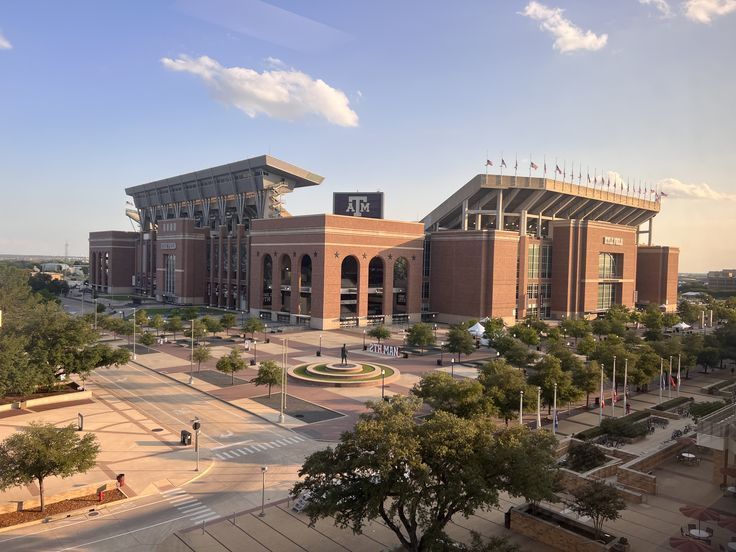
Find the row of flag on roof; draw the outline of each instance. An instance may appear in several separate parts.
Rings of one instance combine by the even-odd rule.
[[[624,195],[658,201],[668,195],[657,185],[652,185],[640,180],[632,183],[629,178],[625,181],[621,178],[611,177],[611,173],[598,175],[596,168],[592,177],[588,166],[585,177],[582,172],[582,164],[578,164],[576,177],[574,162],[568,170],[565,162],[562,169],[555,160],[553,170],[549,171],[557,181],[559,175],[561,181],[574,184],[577,178],[577,185],[603,190]],[[539,165],[530,159],[529,164],[529,176],[532,176],[532,172],[540,169]],[[503,155],[498,166],[503,176],[503,170],[508,167]],[[548,174],[548,166],[545,158],[542,164],[542,174],[545,178]],[[513,163],[514,176],[517,176],[519,168],[518,157]],[[486,158],[486,174],[488,174],[488,169],[495,166],[491,159]]]

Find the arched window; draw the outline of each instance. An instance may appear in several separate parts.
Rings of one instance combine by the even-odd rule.
[[[380,257],[376,256],[370,260],[368,271],[368,316],[379,316],[383,314],[383,299],[385,291],[384,286],[384,262]]]
[[[281,257],[280,272],[280,281],[281,307],[281,311],[286,312],[290,312],[291,288],[291,273],[292,269],[291,264],[291,258],[286,254]]]
[[[310,255],[303,255],[300,261],[300,281],[299,310],[298,314],[309,316],[311,315],[311,297],[312,275],[312,261]]]
[[[273,262],[271,256],[267,254],[263,258],[263,272],[262,287],[263,299],[262,306],[266,309],[270,309],[272,304],[273,274]]]
[[[358,295],[357,291],[358,283],[358,260],[353,256],[348,256],[342,261],[341,268],[340,312],[341,318],[353,318],[357,317],[358,309]]]
[[[407,314],[408,295],[409,267],[407,259],[403,257],[398,257],[394,263],[393,286],[393,314]]]

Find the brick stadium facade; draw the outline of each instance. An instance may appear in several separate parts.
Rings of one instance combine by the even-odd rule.
[[[670,311],[676,307],[678,249],[651,245],[652,219],[659,211],[659,202],[543,178],[478,175],[418,223],[336,215],[291,216],[283,209],[282,196],[298,188],[320,184],[324,178],[269,156],[263,156],[126,189],[136,206],[128,215],[139,224],[139,232],[95,232],[90,234],[90,283],[96,290],[108,293],[133,293],[175,304],[199,304],[252,313],[265,319],[320,328],[425,320],[451,322],[496,315],[508,321],[525,317],[558,318],[596,315],[616,303],[628,306],[657,304]],[[648,235],[647,245],[638,245]]]

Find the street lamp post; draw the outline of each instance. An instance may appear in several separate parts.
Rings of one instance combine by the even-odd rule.
[[[267,336],[268,326],[266,323],[264,326],[264,333],[263,331],[264,337],[264,343],[268,343]]]
[[[97,330],[97,298],[95,298],[94,301],[94,329]]]
[[[541,429],[541,388],[539,385],[537,388],[537,429]]]
[[[363,333],[363,349],[364,351],[367,350],[366,339],[366,331],[364,328]]]
[[[319,348],[317,354],[317,355],[319,358],[322,354],[322,334],[320,334],[319,337]]]
[[[264,465],[265,466],[261,466],[262,478],[262,500],[261,511],[258,517],[265,517],[265,478],[268,467]]]
[[[442,366],[443,366],[443,361],[444,343],[442,342],[440,342],[440,354],[439,365]]]
[[[523,426],[523,400],[524,392],[522,389],[520,392],[519,417],[519,424]]]
[[[381,389],[381,394],[382,400],[385,400],[385,369],[382,368],[381,371],[382,382]]]
[[[558,385],[555,381],[553,389],[553,415],[552,432],[554,436],[556,433],[556,427],[558,422],[557,415],[557,389]]]
[[[133,360],[137,359],[136,358],[136,310],[137,309],[133,308]]]
[[[433,325],[434,337],[436,341],[437,333],[437,324],[435,324]]]
[[[452,358],[451,359],[451,375],[454,379],[454,367],[455,361],[454,357]]]
[[[286,374],[288,363],[287,359],[288,351],[288,340],[284,339],[282,342],[282,375],[281,388],[282,392],[280,408],[279,423],[285,423],[285,414],[286,392]]]

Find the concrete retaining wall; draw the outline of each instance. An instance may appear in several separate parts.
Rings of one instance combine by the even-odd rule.
[[[33,399],[28,400],[20,403],[20,408],[30,408],[52,404],[62,404],[66,402],[73,402],[81,400],[92,399],[92,391],[84,390],[86,391],[78,391]]]
[[[45,502],[47,506],[50,504],[73,498],[75,498],[97,493],[101,491],[112,490],[116,488],[116,481],[112,480],[100,484],[81,487],[62,493],[45,497]],[[40,497],[23,501],[15,501],[0,505],[0,513],[7,513],[40,507]]]

